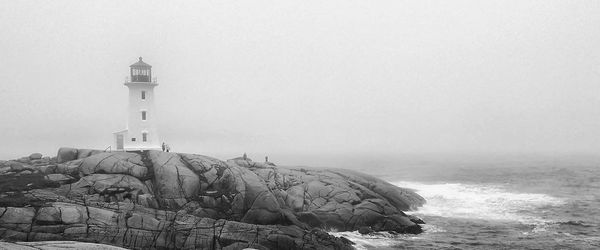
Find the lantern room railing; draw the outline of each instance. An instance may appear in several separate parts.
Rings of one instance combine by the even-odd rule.
[[[150,77],[147,75],[132,75],[132,81],[135,82],[150,82]]]
[[[147,77],[142,79],[141,80],[140,76],[133,76],[133,81],[132,78],[128,76],[124,78],[126,83],[133,82],[146,82],[157,83],[157,77],[153,77],[152,80],[152,81],[147,80],[148,77],[146,76],[143,77]]]

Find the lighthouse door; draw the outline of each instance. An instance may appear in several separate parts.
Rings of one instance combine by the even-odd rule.
[[[122,134],[118,134],[116,140],[117,150],[123,150],[123,142],[124,138]]]

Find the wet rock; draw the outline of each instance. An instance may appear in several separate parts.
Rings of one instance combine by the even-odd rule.
[[[278,249],[294,249],[296,245],[297,244],[293,241],[295,240],[289,236],[280,234],[270,234],[267,238],[268,241],[272,242],[273,245]]]
[[[298,220],[304,223],[313,228],[319,228],[323,226],[323,222],[320,220],[318,216],[311,212],[301,212],[296,214]]]
[[[366,226],[364,227],[360,227],[358,230],[359,233],[362,234],[368,234],[373,232],[375,231],[370,228],[371,227],[366,227]]]
[[[425,222],[420,218],[416,216],[412,215],[408,215],[409,220],[416,224],[425,224]]]
[[[398,187],[375,177],[355,171],[346,169],[333,169],[329,171],[337,174],[347,179],[347,180],[355,182],[365,187],[367,187],[378,195],[385,199],[395,207],[405,211],[414,210],[425,203],[425,199],[420,196],[413,191],[408,189]]]

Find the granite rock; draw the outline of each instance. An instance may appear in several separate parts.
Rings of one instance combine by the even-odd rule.
[[[328,234],[325,230],[373,232],[378,231],[391,231],[399,233],[421,233],[420,221],[403,213],[421,205],[426,201],[411,190],[399,188],[384,181],[362,173],[340,169],[319,169],[280,167],[266,163],[256,163],[244,158],[223,161],[203,155],[171,153],[156,151],[132,152],[105,152],[96,150],[61,148],[55,160],[35,162],[2,161],[3,174],[0,181],[8,182],[0,192],[7,194],[0,202],[0,239],[12,241],[77,241],[107,244],[132,249],[325,249],[352,249],[351,242]],[[42,184],[28,185],[31,180],[43,180]],[[16,176],[23,171],[31,171],[28,175]],[[20,245],[35,248],[35,245]]]

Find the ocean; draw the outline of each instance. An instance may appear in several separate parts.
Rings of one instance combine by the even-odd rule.
[[[506,155],[498,156],[432,157],[406,157],[398,159],[368,159],[359,164],[346,164],[345,167],[369,173],[399,186],[413,189],[428,201],[424,206],[408,213],[422,218],[425,222],[424,233],[417,235],[394,235],[387,233],[378,233],[370,235],[361,235],[356,232],[335,232],[336,236],[343,236],[355,242],[358,249],[600,249],[600,158],[596,156],[558,155]]]

